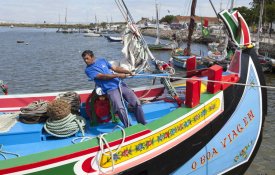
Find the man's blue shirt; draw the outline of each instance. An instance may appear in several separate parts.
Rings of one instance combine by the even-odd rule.
[[[97,75],[101,73],[102,74],[112,74],[114,73],[110,70],[112,66],[111,65],[106,59],[102,58],[97,58],[93,64],[87,66],[85,70],[86,75],[92,80],[95,81],[96,85],[102,88],[103,92],[106,93],[110,90],[116,89],[118,88],[120,79],[116,78],[111,79],[107,80],[104,80],[96,78]]]

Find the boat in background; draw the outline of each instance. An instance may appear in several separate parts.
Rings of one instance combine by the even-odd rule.
[[[101,37],[103,35],[96,33],[91,33],[93,32],[89,33],[86,33],[82,36],[87,37]]]
[[[174,42],[169,43],[165,44],[161,43],[160,40],[160,32],[159,21],[159,17],[158,10],[159,12],[158,5],[159,4],[155,4],[156,8],[156,36],[157,36],[156,40],[154,44],[147,44],[150,50],[172,50],[178,47],[176,43]]]
[[[122,37],[108,36],[103,36],[110,42],[122,42]]]
[[[195,57],[197,62],[197,66],[201,64],[201,56],[191,53],[191,45],[193,32],[195,27],[195,23],[194,18],[191,18],[191,16],[195,16],[195,12],[197,0],[192,0],[191,11],[190,20],[188,28],[188,35],[187,42],[187,46],[185,49],[179,48],[174,49],[171,54],[172,62],[173,60],[173,65],[177,66],[177,67],[185,69],[186,67],[186,63],[189,58],[191,58]]]

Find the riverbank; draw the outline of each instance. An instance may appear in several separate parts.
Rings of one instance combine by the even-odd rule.
[[[265,53],[268,53],[269,56],[275,58],[275,49],[273,49],[275,46],[275,35],[272,35],[272,36],[266,39],[262,39],[260,43],[259,53],[263,55],[265,55]],[[173,34],[175,34],[179,41],[180,40],[184,42],[188,41],[187,40],[188,32],[187,30],[160,30],[160,38],[162,39],[171,40]],[[211,42],[219,42],[220,33],[213,34],[211,34],[206,38],[204,38],[201,33],[201,31],[194,31],[192,38],[192,42],[196,43],[207,44]],[[142,29],[141,31],[143,35],[147,36],[156,37],[156,29]],[[252,35],[252,41],[255,41],[254,35]]]
[[[36,24],[20,23],[0,23],[0,26],[13,27],[24,27],[41,28],[78,28],[83,29],[91,27],[89,26],[91,25],[85,24],[66,24],[68,25],[62,24]]]
[[[44,23],[40,24],[24,23],[2,23],[4,22],[0,23],[0,26],[13,27],[25,27],[42,28],[68,28],[83,29],[87,29],[91,28],[95,26],[95,24],[63,24],[54,24]],[[112,22],[114,23],[109,23],[109,25],[125,25],[125,23],[123,22]],[[101,24],[98,24],[99,27],[102,27]],[[106,25],[107,25],[107,23],[103,24]]]
[[[173,34],[176,34],[177,39],[182,41],[185,42],[187,41],[188,33],[188,31],[186,30],[160,30],[160,38],[163,39],[167,40],[171,40]],[[203,38],[201,35],[201,32],[195,31],[194,32],[192,38],[192,42],[206,44],[210,42],[217,41],[219,40],[215,38],[217,36],[211,36],[207,38]],[[141,31],[143,35],[147,36],[156,37],[156,29],[142,29]]]

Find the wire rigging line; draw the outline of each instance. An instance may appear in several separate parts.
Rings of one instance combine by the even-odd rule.
[[[164,76],[155,75],[151,74],[152,75],[137,74],[137,76],[143,76],[159,78],[177,79],[180,80],[194,80],[208,82],[218,83],[234,85],[245,86],[255,87],[271,89],[275,89],[275,86],[269,86],[257,85],[252,83],[248,84],[242,83],[238,83],[222,81],[211,80],[207,80],[198,78],[188,78],[180,77]]]

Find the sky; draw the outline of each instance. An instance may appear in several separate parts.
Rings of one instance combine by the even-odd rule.
[[[13,22],[36,23],[42,23],[45,21],[48,23],[59,23],[60,18],[60,23],[64,23],[65,19],[66,10],[67,8],[67,23],[94,23],[96,15],[98,22],[120,22],[125,21],[117,6],[116,5],[115,0],[0,0],[0,22]],[[155,1],[160,5],[160,17],[167,15],[189,15],[190,13],[191,0],[124,0],[136,22],[142,17],[155,18]],[[196,16],[216,16],[208,0],[197,0]],[[222,9],[229,8],[229,0],[211,0],[218,12],[222,6]],[[245,6],[250,7],[249,3],[253,0],[235,0],[234,7]]]

